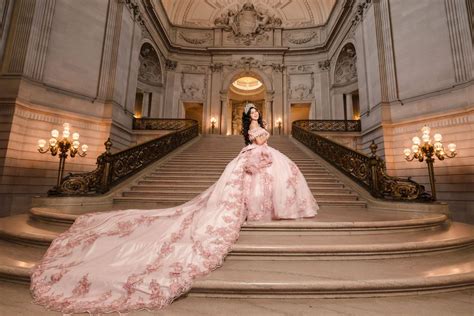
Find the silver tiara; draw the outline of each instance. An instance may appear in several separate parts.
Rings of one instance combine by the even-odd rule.
[[[255,104],[251,103],[247,103],[244,110],[245,114],[249,115],[248,114],[249,110],[252,108],[256,108]]]

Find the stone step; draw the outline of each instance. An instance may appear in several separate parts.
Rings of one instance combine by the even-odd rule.
[[[226,269],[234,261],[246,260],[251,265],[260,263],[276,266],[269,261],[283,261],[289,263],[292,259],[296,266],[301,264],[296,262],[308,261],[319,266],[321,261],[330,261],[337,265],[344,260],[350,259],[359,265],[361,260],[372,259],[371,261],[386,261],[386,257],[392,260],[403,257],[418,255],[425,259],[424,263],[429,262],[434,254],[441,252],[448,257],[452,251],[462,255],[466,253],[473,255],[474,236],[470,225],[455,223],[441,231],[425,231],[407,232],[402,235],[397,234],[324,236],[292,236],[270,235],[257,236],[242,234],[237,242],[233,247],[222,269]],[[45,248],[36,248],[9,242],[2,240],[0,244],[0,278],[17,279],[21,281],[28,280],[29,271],[44,253]],[[48,240],[44,239],[44,246],[47,246],[53,239]],[[225,277],[227,282],[232,278]],[[465,270],[469,266],[463,266]],[[470,265],[472,271],[474,266]],[[458,251],[462,249],[463,253]],[[371,265],[370,261],[367,265]]]
[[[167,197],[168,196],[154,197],[132,196],[124,196],[120,197],[114,197],[114,204],[126,203],[132,205],[131,203],[136,203],[135,205],[147,205],[151,206],[155,205],[160,208],[169,207],[180,205],[185,203],[189,201],[189,197],[182,198],[177,196]],[[354,200],[345,200],[337,198],[318,198],[317,201],[320,206],[347,207],[355,207],[362,206],[366,207],[367,205],[366,201]]]
[[[148,174],[152,176],[165,175],[194,175],[207,176],[205,175],[214,176],[219,176],[223,173],[223,169],[213,168],[212,169],[208,168],[204,168],[192,170],[182,168],[181,170],[170,170],[166,168],[161,168]],[[304,177],[315,177],[319,176],[324,177],[334,177],[326,171],[314,171],[302,171]]]
[[[163,165],[156,169],[156,171],[165,169],[166,170],[175,170],[182,171],[184,165],[186,168],[186,170],[199,170],[213,168],[219,169],[223,170],[228,163],[229,162],[215,163],[201,163],[197,162],[195,163],[190,163],[187,165],[179,163],[167,163]],[[301,166],[297,164],[299,169],[303,172],[304,171],[323,171],[327,172],[328,170],[326,168],[312,165],[308,166]]]
[[[179,190],[175,188],[170,190],[146,190],[138,188],[135,188],[135,190],[122,192],[122,196],[127,197],[143,197],[158,198],[165,197],[170,198],[175,197],[178,199],[183,199],[190,200],[198,195],[203,192],[200,190]],[[358,195],[353,193],[327,192],[319,192],[315,191],[313,193],[317,201],[320,199],[335,199],[347,201],[354,201],[358,200]]]
[[[238,242],[233,246],[232,251],[229,255],[229,259],[264,260],[287,260],[291,258],[296,260],[316,258],[326,260],[337,258],[356,259],[354,258],[377,259],[390,256],[403,256],[465,248],[474,247],[474,230],[472,226],[460,223],[454,223],[437,230],[413,231],[402,234],[366,234],[344,235],[289,235],[252,233],[244,231],[239,238]]]
[[[324,205],[318,210],[318,214],[313,218],[309,218],[297,220],[281,220],[266,222],[247,222],[243,225],[241,230],[246,233],[293,234],[339,234],[346,233],[350,234],[363,233],[396,232],[417,230],[436,229],[445,224],[447,220],[446,215],[441,214],[419,213],[412,212],[408,213],[400,213],[395,211],[377,210],[353,207],[349,209],[341,208],[333,208]],[[89,212],[106,211],[123,209],[119,205],[115,205],[110,208],[100,209],[92,209],[85,211],[83,207],[76,211],[45,208],[32,208],[29,213],[33,218],[46,222],[71,224],[78,215]],[[29,221],[29,218],[23,215],[22,221]],[[137,204],[132,206],[137,209]],[[30,221],[30,223],[36,223],[36,221]]]
[[[474,265],[466,263],[474,261],[474,249],[470,249],[432,255],[376,260],[334,260],[330,261],[322,260],[282,260],[278,261],[272,260],[227,260],[222,267],[214,271],[206,277],[196,280],[188,296],[223,297],[231,298],[244,297],[251,298],[288,297],[300,298],[321,297],[337,297],[335,298],[366,296],[370,297],[413,293],[450,291],[456,289],[472,288],[474,284]]]
[[[192,174],[180,174],[182,175],[174,174],[159,174],[155,175],[148,175],[143,178],[145,180],[172,180],[185,181],[187,182],[191,180],[202,180],[215,181],[219,178],[220,174],[216,174],[212,175],[210,174],[206,175]],[[312,181],[334,183],[339,183],[339,180],[335,177],[331,175],[325,176],[320,176],[310,175],[304,177],[308,183]]]
[[[346,188],[341,184],[337,184],[334,186],[315,186],[309,185],[310,188],[313,193],[318,192],[323,192],[346,193],[351,193],[352,191]],[[192,190],[198,193],[202,192],[207,189],[210,185],[202,184],[196,184],[194,185],[186,183],[177,183],[173,185],[173,191]],[[170,186],[167,184],[157,184],[151,185],[143,184],[141,180],[137,185],[130,188],[131,191],[154,191],[156,192],[162,189],[170,189]]]

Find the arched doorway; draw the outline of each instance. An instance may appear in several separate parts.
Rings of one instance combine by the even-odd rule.
[[[267,119],[269,115],[266,103],[266,88],[259,76],[257,74],[249,72],[244,72],[234,77],[234,79],[229,86],[227,96],[228,97],[227,110],[228,114],[226,118],[227,124],[227,135],[240,135],[242,126],[241,125],[242,114],[244,110],[245,106],[248,102],[254,103],[259,111],[262,115],[263,119],[269,123]]]

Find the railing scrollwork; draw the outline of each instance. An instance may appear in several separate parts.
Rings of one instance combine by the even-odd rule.
[[[198,135],[198,124],[196,120],[174,119],[134,119],[134,129],[158,130],[157,129],[175,130],[175,131],[144,143],[132,147],[113,154],[111,152],[112,143],[109,138],[104,144],[106,150],[97,159],[97,165],[96,169],[90,172],[82,173],[71,173],[64,178],[59,187],[55,187],[48,192],[48,195],[57,195],[61,196],[80,195],[102,194],[106,192],[112,187],[169,153]]]
[[[375,197],[390,200],[423,201],[432,201],[431,195],[425,192],[424,186],[417,183],[409,178],[407,179],[387,175],[385,161],[376,155],[377,145],[373,142],[370,147],[371,151],[371,156],[360,153],[317,134],[314,129],[314,121],[305,121],[301,120],[293,122],[292,131],[293,137],[305,145],[310,149],[369,191]]]

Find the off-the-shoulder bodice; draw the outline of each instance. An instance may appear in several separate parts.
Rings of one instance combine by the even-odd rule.
[[[248,131],[249,135],[249,140],[252,141],[256,138],[260,136],[269,136],[269,132],[267,131],[263,128],[259,126],[259,127],[252,129],[251,129]]]

